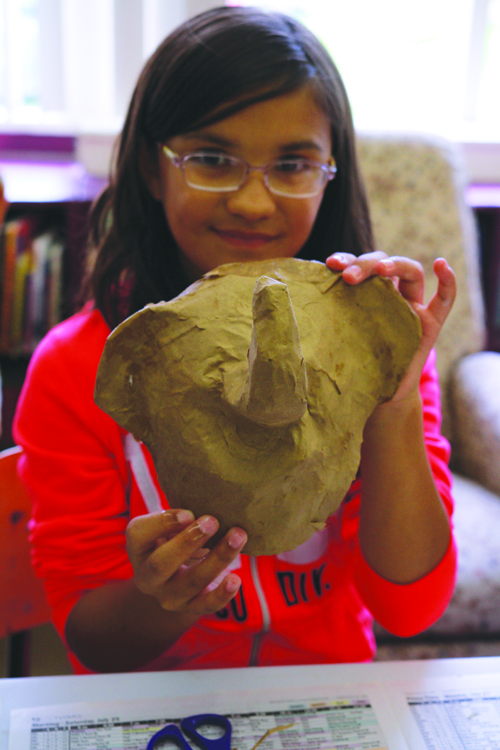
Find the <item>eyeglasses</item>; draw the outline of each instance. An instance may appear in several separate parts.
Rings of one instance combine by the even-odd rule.
[[[176,167],[181,169],[185,183],[195,189],[213,192],[226,192],[237,191],[245,182],[251,171],[263,172],[266,186],[273,194],[295,198],[308,198],[319,194],[328,182],[334,178],[337,170],[333,157],[326,164],[298,157],[284,158],[276,160],[265,166],[252,166],[243,160],[221,152],[207,151],[199,151],[181,156],[163,144],[163,151]]]

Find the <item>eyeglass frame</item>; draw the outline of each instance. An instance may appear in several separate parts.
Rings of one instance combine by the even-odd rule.
[[[204,187],[187,182],[185,174],[185,164],[188,159],[194,156],[209,153],[214,155],[219,152],[205,152],[201,150],[191,152],[184,155],[180,155],[173,151],[165,144],[160,144],[163,152],[172,163],[175,166],[181,170],[185,182],[189,187],[206,192],[216,192],[221,193],[238,191],[245,183],[251,171],[260,172],[264,174],[264,181],[267,188],[271,193],[282,197],[302,199],[313,197],[320,194],[325,188],[329,181],[335,178],[337,170],[335,159],[332,155],[327,163],[323,163],[317,162],[311,159],[299,159],[305,163],[313,164],[321,169],[326,178],[321,188],[313,193],[302,194],[284,193],[273,188],[269,185],[268,178],[268,170],[275,164],[288,161],[285,159],[276,159],[264,166],[253,166],[241,158],[227,155],[220,151],[220,153],[233,162],[242,164],[245,168],[245,172],[239,185],[232,187]]]

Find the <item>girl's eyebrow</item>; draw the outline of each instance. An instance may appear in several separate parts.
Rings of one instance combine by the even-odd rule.
[[[237,145],[236,143],[229,140],[220,136],[208,132],[200,131],[193,131],[193,132],[185,134],[181,136],[187,140],[203,140],[222,147],[233,147]]]
[[[323,150],[321,146],[313,140],[307,139],[299,141],[295,141],[285,144],[280,147],[280,150],[284,152],[288,151],[299,150],[306,150],[311,149],[320,152]]]
[[[201,131],[195,131],[183,135],[183,138],[190,140],[202,140],[224,148],[234,148],[240,145],[240,144],[213,133]],[[283,153],[305,149],[310,149],[321,153],[324,149],[315,141],[311,139],[303,139],[305,140],[294,141],[280,145],[279,150]]]

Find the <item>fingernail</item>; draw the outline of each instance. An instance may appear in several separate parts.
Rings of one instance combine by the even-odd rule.
[[[388,259],[387,260],[383,260],[379,261],[379,264],[384,266],[387,270],[392,270],[394,267],[394,262]]]
[[[241,529],[234,528],[229,531],[227,539],[228,544],[231,548],[236,550],[241,548],[245,544],[247,540],[247,536],[245,532]]]
[[[176,517],[177,522],[182,524],[191,523],[194,521],[195,517],[191,511],[183,509],[177,512]]]
[[[352,266],[347,269],[346,270],[352,278],[357,279],[361,277],[362,273],[360,268],[358,267]]]
[[[163,519],[169,524],[177,522],[177,513],[171,510],[163,510],[161,514],[161,518]]]
[[[225,588],[228,593],[232,593],[236,592],[239,588],[241,584],[241,580],[238,576],[234,575],[229,575],[225,582]]]
[[[197,527],[205,534],[214,534],[218,527],[218,523],[214,517],[208,516],[202,516],[198,521]]]
[[[213,518],[209,516],[203,516],[194,524],[189,527],[186,531],[194,542],[198,540],[211,535],[218,529],[218,522]]]

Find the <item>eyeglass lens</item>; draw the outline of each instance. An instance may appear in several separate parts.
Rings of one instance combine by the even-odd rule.
[[[188,184],[194,187],[216,190],[237,190],[246,179],[249,169],[243,161],[217,154],[193,154],[185,158],[183,163],[184,175]],[[270,190],[283,194],[298,195],[312,195],[321,191],[327,180],[327,172],[321,166],[306,160],[279,160],[266,168],[266,181]]]

